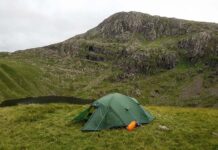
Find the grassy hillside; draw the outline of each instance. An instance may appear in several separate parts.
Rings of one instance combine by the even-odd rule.
[[[2,89],[0,92],[0,99],[7,98],[21,97],[25,95],[26,96],[41,94],[43,90],[46,87],[39,87],[40,78],[38,78],[42,73],[40,69],[36,67],[33,67],[25,63],[14,61],[0,60],[0,88]]]
[[[107,64],[98,64],[86,60],[74,59],[53,59],[49,58],[47,59],[36,57],[32,57],[30,58],[25,56],[19,57],[6,57],[8,58],[2,57],[0,60],[0,88],[2,89],[0,92],[0,101],[7,99],[17,98],[24,97],[32,96],[55,95],[62,95],[71,96],[75,94],[80,90],[79,88],[83,87],[89,90],[88,84],[86,83],[92,82],[92,84],[99,82],[105,78],[99,77],[109,68]],[[96,80],[92,80],[97,76],[102,79],[100,81]]]
[[[192,65],[185,63],[178,64],[176,67],[170,70],[164,70],[160,72],[145,75],[143,74],[135,74],[131,75],[127,74],[120,69],[107,62],[99,62],[91,61],[86,59],[68,58],[57,59],[36,57],[31,59],[26,56],[19,57],[15,56],[5,57],[1,58],[0,63],[0,88],[2,89],[0,92],[0,101],[8,99],[32,96],[59,95],[62,96],[74,96],[88,99],[93,98],[95,99],[112,92],[119,92],[138,98],[142,104],[168,105],[187,106],[212,106],[217,107],[218,80],[215,69],[199,64]]]
[[[36,105],[20,106],[4,108],[0,108],[0,149],[70,149],[146,149],[151,150],[155,149],[158,150],[179,149],[214,150],[218,149],[218,110],[214,109],[198,108],[159,107],[155,106],[150,106],[146,107],[156,118],[153,122],[136,129],[132,132],[129,132],[125,129],[120,129],[106,130],[99,132],[86,132],[84,133],[80,131],[82,124],[76,124],[72,122],[72,118],[85,108],[88,106],[70,105],[61,104],[61,105],[50,104],[48,105]],[[170,130],[164,130],[159,127],[160,125],[168,127]]]

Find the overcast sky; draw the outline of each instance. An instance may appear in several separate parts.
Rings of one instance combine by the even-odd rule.
[[[152,15],[156,15],[186,19],[200,21],[214,22],[218,23],[218,0],[0,0],[0,51],[12,51],[47,45],[65,40],[73,36],[87,31],[87,30],[96,26],[104,19],[114,13],[121,11],[137,11],[151,14]]]

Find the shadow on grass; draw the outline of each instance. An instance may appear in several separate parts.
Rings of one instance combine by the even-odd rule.
[[[29,97],[25,98],[17,99],[6,100],[1,103],[0,106],[1,107],[14,106],[20,104],[40,104],[57,103],[61,103],[78,104],[89,104],[93,102],[95,100],[89,99],[85,99],[73,97],[57,96],[42,96],[40,97]]]

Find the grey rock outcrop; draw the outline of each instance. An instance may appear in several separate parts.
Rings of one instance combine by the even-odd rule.
[[[212,50],[213,52],[215,47],[214,47],[210,45],[212,38],[212,37],[211,33],[207,32],[201,32],[179,42],[179,48],[182,48],[187,50],[187,56],[190,60],[191,59],[198,57],[203,57],[207,51]]]
[[[185,34],[192,33],[200,30],[201,27],[206,28],[200,23],[194,22],[178,19],[172,18],[168,18],[156,16],[152,16],[147,14],[136,12],[120,12],[113,15],[106,19],[95,28],[92,29],[87,32],[84,36],[84,37],[89,38],[100,37],[104,39],[116,39],[120,41],[125,41],[129,40],[132,36],[133,34],[137,34],[142,36],[148,40],[154,40],[162,36],[184,35]],[[210,27],[214,29],[214,26]],[[195,25],[193,27],[193,24],[197,24]]]

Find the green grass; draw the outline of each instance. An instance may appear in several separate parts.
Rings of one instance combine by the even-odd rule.
[[[177,47],[178,41],[188,36],[180,35],[179,35],[177,36],[167,36],[161,37],[153,41],[149,41],[147,40],[143,42],[142,41],[142,45],[146,48],[169,48],[171,47],[175,49]]]
[[[146,149],[154,150],[152,149],[160,150],[177,149],[186,150],[190,149],[203,150],[214,150],[218,149],[218,109],[196,108],[163,107],[151,106],[146,107],[156,118],[152,123],[148,124],[129,132],[125,129],[104,130],[99,132],[81,132],[80,129],[83,124],[76,124],[72,122],[72,118],[85,108],[86,106],[59,104],[51,104],[47,105],[30,105],[26,106],[22,105],[14,107],[0,108],[0,149],[61,149]],[[166,126],[171,130],[167,131],[159,129],[159,125]]]
[[[41,93],[41,91],[43,88],[44,87],[40,88],[38,87],[40,79],[39,77],[42,73],[40,69],[36,67],[31,67],[33,66],[26,64],[28,63],[18,62],[14,61],[0,60],[0,88],[4,90],[1,90],[1,96],[3,97],[12,98],[17,97],[21,97],[24,95],[28,96],[32,95],[33,96]]]

